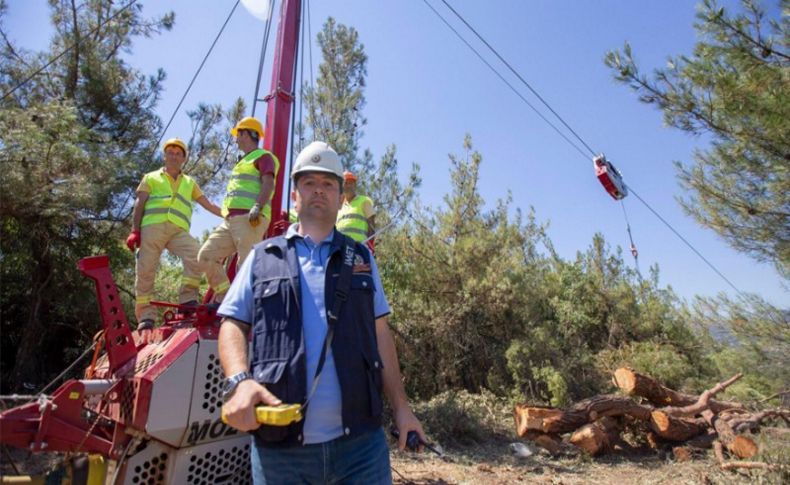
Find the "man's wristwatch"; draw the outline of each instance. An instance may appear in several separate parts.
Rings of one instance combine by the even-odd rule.
[[[223,385],[221,397],[225,402],[230,397],[235,390],[239,383],[245,380],[250,379],[254,379],[252,375],[249,371],[245,371],[236,374],[225,379]]]

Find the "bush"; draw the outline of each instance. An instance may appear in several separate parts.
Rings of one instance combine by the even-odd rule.
[[[425,402],[414,404],[414,410],[430,439],[439,443],[445,447],[460,447],[477,445],[497,437],[512,434],[512,423],[507,419],[513,411],[505,399],[496,397],[493,393],[485,391],[479,394],[473,394],[466,391],[446,391]]]

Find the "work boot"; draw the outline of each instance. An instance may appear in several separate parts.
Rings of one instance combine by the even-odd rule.
[[[144,319],[139,322],[138,321],[137,330],[139,331],[146,330],[150,330],[154,328],[154,320],[152,319]]]

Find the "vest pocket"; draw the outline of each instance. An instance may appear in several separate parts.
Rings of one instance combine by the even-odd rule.
[[[270,361],[257,364],[254,376],[256,381],[262,384],[276,384],[280,381],[287,366],[287,360],[282,360],[278,361]],[[271,386],[266,387],[271,391]],[[286,396],[278,396],[279,398],[283,398]]]
[[[383,366],[380,359],[376,355],[373,359],[365,354],[366,369],[368,384],[368,390],[370,406],[370,416],[374,417],[381,416],[383,409],[383,405],[381,393],[382,391],[382,370]]]
[[[353,274],[351,280],[351,290],[371,291],[375,290],[374,289],[373,277],[369,274],[359,273],[361,274]]]
[[[253,332],[254,340],[254,359],[258,362],[264,362],[287,359],[288,355],[294,344],[297,335],[290,335],[288,331],[288,310],[288,279],[273,279],[256,284],[253,291],[254,299],[254,318],[255,324]]]
[[[285,402],[287,402],[288,386],[288,380],[284,373],[288,363],[287,360],[278,360],[259,363],[255,364],[253,374],[256,381],[264,385],[268,391]],[[254,433],[262,441],[268,443],[273,443],[282,441],[288,436],[291,426],[281,426],[261,425]]]

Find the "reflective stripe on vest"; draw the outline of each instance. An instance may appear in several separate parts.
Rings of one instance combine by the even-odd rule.
[[[344,202],[343,206],[338,214],[337,225],[337,229],[358,242],[364,241],[368,235],[369,226],[368,221],[364,214],[363,204],[370,200],[367,196],[358,195],[350,202]]]
[[[233,168],[229,181],[226,195],[222,205],[222,214],[225,218],[231,209],[250,209],[256,202],[261,189],[261,174],[255,164],[257,159],[267,154],[271,156],[274,162],[274,178],[276,179],[280,166],[278,158],[272,153],[262,149],[256,149],[246,155]],[[270,203],[274,195],[273,189],[266,204],[262,209],[262,215],[271,221],[271,207]]]
[[[192,213],[192,195],[195,185],[195,181],[185,174],[181,174],[176,194],[174,194],[168,175],[162,170],[156,170],[145,175],[143,180],[149,187],[151,191],[144,207],[144,213],[141,226],[170,222],[184,230],[189,231]]]

